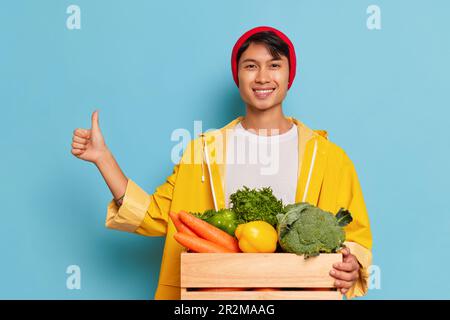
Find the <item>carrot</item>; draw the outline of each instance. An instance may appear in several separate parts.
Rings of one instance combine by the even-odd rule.
[[[183,233],[177,232],[174,236],[175,240],[185,247],[199,253],[232,253],[233,251],[223,247],[212,242],[201,238]]]
[[[180,220],[185,224],[195,233],[200,237],[206,240],[208,240],[219,245],[228,249],[232,252],[241,252],[238,244],[238,240],[229,234],[222,230],[184,211],[180,211],[178,215]]]
[[[170,212],[169,215],[173,222],[178,232],[182,232],[193,236],[197,236],[198,237],[195,233],[180,220],[178,215],[174,212]]]

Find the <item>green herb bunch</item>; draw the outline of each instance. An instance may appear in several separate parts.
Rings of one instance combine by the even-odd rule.
[[[243,188],[230,195],[231,209],[238,214],[239,218],[246,222],[262,220],[267,222],[273,226],[276,226],[277,222],[277,214],[281,213],[283,209],[282,201],[277,199],[273,194],[271,187],[264,187],[260,189],[251,189],[244,185]]]

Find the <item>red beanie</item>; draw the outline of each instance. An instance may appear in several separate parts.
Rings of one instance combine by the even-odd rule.
[[[243,34],[238,40],[234,46],[232,52],[231,62],[233,77],[235,82],[237,86],[239,86],[238,75],[238,68],[236,60],[238,52],[240,48],[248,38],[257,33],[265,31],[272,31],[288,45],[289,49],[289,76],[288,89],[290,88],[295,77],[296,71],[296,57],[294,47],[292,43],[287,36],[280,31],[274,28],[266,26],[261,26],[252,29]]]

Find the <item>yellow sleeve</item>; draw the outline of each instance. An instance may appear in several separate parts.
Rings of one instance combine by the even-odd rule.
[[[372,251],[362,246],[355,242],[347,242],[347,241],[343,243],[350,249],[351,254],[355,255],[360,265],[359,278],[355,284],[347,291],[346,296],[349,299],[367,294],[368,289],[369,277],[369,268],[372,263]]]
[[[360,275],[359,279],[351,289],[346,294],[347,298],[351,298],[365,295],[368,290],[369,275],[368,270],[372,262],[372,235],[370,227],[370,223],[362,191],[355,168],[349,157],[345,153],[344,162],[339,188],[338,206],[348,209],[352,215],[353,220],[349,225],[345,227],[346,235],[346,244],[349,248],[352,254],[355,255],[360,265]]]
[[[131,232],[147,236],[161,236],[165,235],[167,231],[168,215],[171,204],[173,192],[178,172],[179,164],[174,167],[172,174],[166,180],[166,182],[156,188],[155,193],[150,195],[138,186],[133,180],[129,179],[127,185],[122,204],[119,208],[113,199],[109,203],[107,208],[106,227],[122,231]]]

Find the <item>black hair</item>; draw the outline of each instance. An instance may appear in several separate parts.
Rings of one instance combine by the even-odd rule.
[[[272,31],[262,31],[255,34],[249,37],[239,49],[237,53],[236,60],[237,65],[240,58],[244,52],[249,46],[252,43],[256,43],[264,45],[269,51],[273,58],[277,59],[281,58],[281,55],[286,56],[290,65],[289,52],[289,48],[288,44]]]

